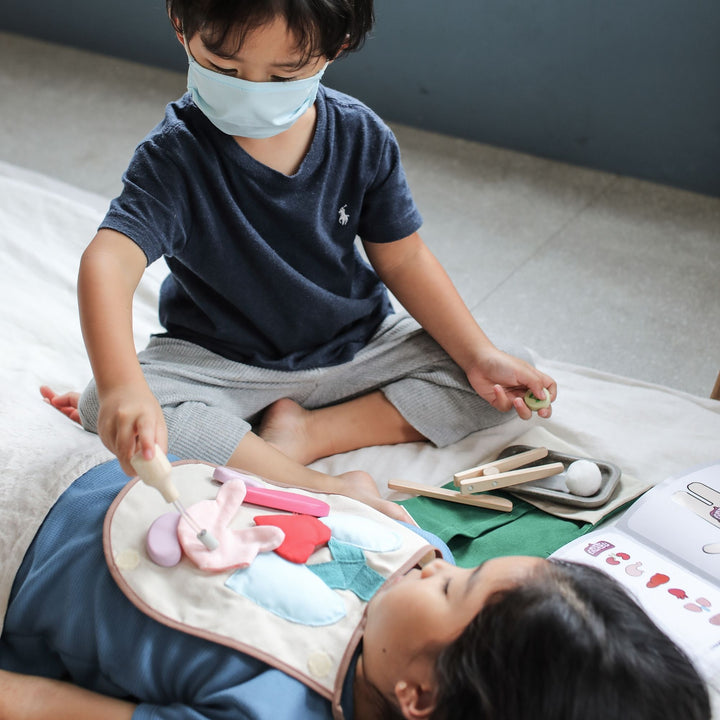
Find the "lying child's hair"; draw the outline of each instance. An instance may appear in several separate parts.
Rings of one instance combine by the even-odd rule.
[[[306,61],[313,57],[332,59],[361,47],[374,22],[373,0],[241,0],[166,0],[166,8],[176,30],[188,39],[200,32],[207,48],[212,52],[235,53],[241,47],[246,34],[277,17],[282,17],[286,20],[289,31],[296,37],[298,48],[302,50]],[[228,43],[234,44],[228,49]]]
[[[710,708],[706,686],[685,654],[655,625],[625,589],[600,570],[588,566],[554,560],[536,572],[530,581],[492,595],[458,639],[441,652],[436,665],[438,692],[433,720],[648,720],[670,717],[686,720],[709,720]]]

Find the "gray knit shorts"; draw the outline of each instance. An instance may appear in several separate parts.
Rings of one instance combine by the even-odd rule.
[[[168,427],[170,452],[182,458],[202,459],[225,465],[242,438],[261,417],[263,410],[279,398],[289,397],[308,410],[339,403],[379,389],[410,424],[439,448],[448,445],[478,430],[488,428],[510,420],[515,413],[501,413],[477,395],[468,382],[464,373],[435,341],[411,318],[404,314],[394,314],[385,319],[369,343],[349,362],[332,367],[293,371],[280,371],[251,366],[229,360],[190,342],[168,338],[152,338],[147,348],[138,355],[146,380],[162,408]],[[95,432],[99,407],[95,384],[91,382],[81,396],[79,409],[83,428]],[[529,361],[528,352],[508,350]]]

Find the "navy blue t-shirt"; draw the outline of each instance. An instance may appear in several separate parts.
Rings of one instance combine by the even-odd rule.
[[[287,176],[255,160],[230,136],[217,130],[195,105],[188,94],[167,106],[165,118],[140,144],[123,178],[125,190],[113,201],[101,227],[114,229],[131,238],[145,253],[149,264],[164,255],[171,271],[160,292],[160,319],[169,336],[191,341],[230,359],[261,367],[289,370],[335,365],[349,360],[363,347],[392,308],[385,287],[354,245],[356,236],[373,243],[393,242],[414,233],[422,222],[408,188],[396,140],[384,122],[360,101],[321,86],[316,100],[317,124],[311,147],[295,175]]]

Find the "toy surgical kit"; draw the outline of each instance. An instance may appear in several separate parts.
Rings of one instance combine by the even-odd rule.
[[[400,480],[393,480],[388,483],[389,488],[402,492],[504,512],[512,512],[513,502],[508,498],[490,494],[486,491],[505,489],[521,497],[552,501],[564,505],[592,508],[601,506],[612,496],[620,478],[620,469],[611,463],[551,451],[547,448],[516,445],[505,449],[495,460],[455,473],[452,478],[455,489],[430,487],[421,484]]]

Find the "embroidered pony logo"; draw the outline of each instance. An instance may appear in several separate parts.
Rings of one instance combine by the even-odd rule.
[[[338,211],[339,220],[337,221],[343,226],[347,225],[350,216],[346,213],[345,209],[348,205],[343,205]]]

